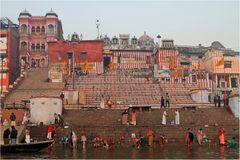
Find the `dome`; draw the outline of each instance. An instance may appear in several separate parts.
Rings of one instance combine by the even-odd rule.
[[[51,10],[48,12],[47,12],[45,16],[54,16],[58,17],[58,16],[52,9],[51,7]]]
[[[21,12],[20,12],[19,16],[31,16],[31,14],[25,9]]]
[[[146,33],[145,31],[143,35],[139,37],[139,41],[153,41],[153,37],[152,39],[150,36],[146,34]]]

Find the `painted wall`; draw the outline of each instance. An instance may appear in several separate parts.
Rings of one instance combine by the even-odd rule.
[[[240,105],[240,100],[239,96],[234,96],[230,98],[229,99],[229,105],[231,110],[235,117],[238,117],[240,120],[239,106],[240,108],[239,103]]]
[[[191,92],[191,99],[192,97],[193,101],[203,103],[209,103],[208,98],[208,94],[209,96],[208,90],[194,90],[192,91]]]
[[[36,98],[31,98],[30,101],[30,111],[31,115],[30,120],[31,122],[39,124],[41,122],[43,122],[45,124],[50,124],[51,122],[54,123],[54,113],[62,115],[62,100],[59,98],[37,97],[38,98]]]

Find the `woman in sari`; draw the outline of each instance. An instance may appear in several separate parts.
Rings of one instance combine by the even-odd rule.
[[[219,138],[220,144],[224,145],[225,143],[225,132],[224,128],[221,127],[219,130]]]
[[[136,112],[134,110],[132,113],[132,124],[135,125],[136,125],[136,120],[137,116],[136,118]]]

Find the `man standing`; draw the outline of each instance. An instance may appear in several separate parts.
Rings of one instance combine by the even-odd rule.
[[[15,123],[16,118],[15,114],[12,112],[10,116],[11,124],[11,126],[16,126],[16,121]]]
[[[218,95],[216,94],[215,93],[214,100],[215,107],[217,107],[218,99]]]
[[[187,129],[186,139],[188,147],[191,147],[194,139],[194,137],[193,133],[192,133],[190,128]]]
[[[161,108],[164,108],[165,107],[164,102],[165,101],[163,96],[161,96]]]
[[[180,124],[180,115],[178,110],[175,110],[175,124],[178,125]]]
[[[169,109],[170,105],[170,98],[167,92],[166,94],[166,98],[165,96],[166,102],[166,109],[168,107]]]
[[[165,125],[166,125],[166,122],[167,112],[168,111],[164,110],[162,118],[162,124]]]
[[[4,140],[4,144],[9,144],[9,139],[10,131],[9,126],[8,128],[4,130],[3,136]]]
[[[10,135],[11,140],[11,144],[16,144],[17,136],[18,133],[14,126],[10,127],[12,128]]]
[[[216,96],[219,98],[217,98],[218,102],[218,106],[220,109],[221,104],[221,100],[220,95]]]

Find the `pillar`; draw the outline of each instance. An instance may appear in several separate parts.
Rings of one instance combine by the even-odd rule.
[[[229,89],[231,90],[232,89],[231,78],[232,77],[229,73]]]

